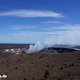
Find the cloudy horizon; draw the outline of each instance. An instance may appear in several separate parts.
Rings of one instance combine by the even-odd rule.
[[[80,22],[79,13],[80,15],[79,6],[80,6],[79,3],[80,1],[76,0],[77,1],[68,1],[60,0],[62,1],[57,0],[53,1],[53,0],[42,1],[33,0],[35,1],[27,0],[29,1],[23,0],[25,1],[20,0],[20,2],[19,2],[16,0],[6,0],[8,1],[2,0],[0,2],[0,43],[34,43],[38,41],[42,41],[42,42],[46,40],[54,41],[55,44],[61,44],[80,45],[80,36],[79,38],[80,30]],[[74,6],[75,5],[77,6]]]

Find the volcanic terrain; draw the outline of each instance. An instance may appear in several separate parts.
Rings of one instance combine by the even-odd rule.
[[[71,49],[70,50],[67,48],[47,48],[49,49],[42,50],[42,51],[30,54],[24,53],[22,52],[21,54],[17,54],[9,53],[0,52],[0,75],[4,75],[3,74],[7,75],[7,78],[3,79],[0,80],[80,80],[80,52],[79,50],[75,50]],[[57,49],[56,51],[53,49]],[[2,49],[1,47],[0,51]]]

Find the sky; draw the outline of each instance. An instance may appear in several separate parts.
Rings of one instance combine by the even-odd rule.
[[[45,42],[54,42],[56,44],[67,44],[76,45],[80,45],[80,35],[79,37],[80,31],[80,0],[0,0],[0,43],[34,43],[38,41]]]

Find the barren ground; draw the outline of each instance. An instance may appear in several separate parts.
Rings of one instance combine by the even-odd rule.
[[[11,54],[7,53],[9,54],[3,54],[5,55],[0,54],[0,74],[3,75],[1,74],[5,74],[9,77],[8,78],[3,80],[80,80],[80,52],[78,51],[77,51],[73,53],[56,54],[46,54],[48,53],[41,54],[35,53],[37,54],[22,54],[24,53],[17,55]]]

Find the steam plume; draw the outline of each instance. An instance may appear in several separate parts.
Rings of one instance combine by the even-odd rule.
[[[29,53],[33,53],[38,52],[44,48],[43,44],[40,43],[42,42],[38,42],[36,43],[34,44],[36,45],[30,45],[30,46],[27,52]]]
[[[39,40],[36,44],[35,42],[35,45],[30,45],[29,50],[28,48],[27,53],[33,53],[38,52],[45,48],[52,47],[57,44],[58,45],[68,45],[72,46],[76,45],[80,45],[80,41],[79,43],[80,39],[80,35],[79,37],[80,30],[74,29],[71,30],[63,33],[65,34],[61,35],[63,36],[59,36],[56,38],[51,38],[46,40],[42,42],[39,42]]]

